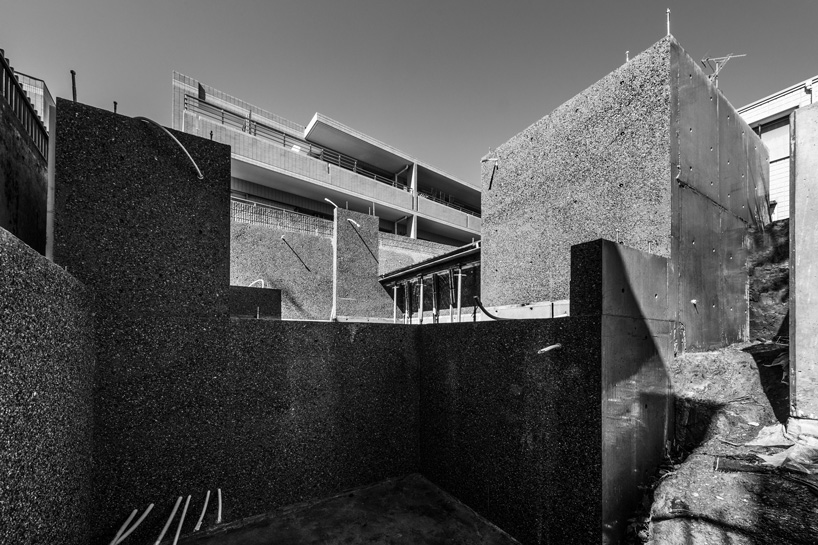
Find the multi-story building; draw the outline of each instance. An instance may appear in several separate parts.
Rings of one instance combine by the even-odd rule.
[[[467,183],[390,146],[317,112],[305,127],[233,97],[182,74],[173,72],[173,128],[231,145],[232,151],[232,188],[233,198],[313,216],[331,218],[334,206],[379,216],[381,231],[457,246],[480,239],[480,182]]]
[[[769,150],[770,174],[770,201],[776,203],[772,215],[774,220],[789,218],[790,214],[789,196],[790,192],[790,114],[797,109],[814,103],[814,87],[818,82],[818,75],[751,103],[737,110],[742,117],[761,138]]]

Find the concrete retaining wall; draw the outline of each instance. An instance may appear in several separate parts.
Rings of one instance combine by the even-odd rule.
[[[4,229],[0,229],[0,387],[0,435],[3,445],[0,451],[0,543],[60,543],[82,545],[88,543],[90,535],[92,452],[92,393],[95,362],[93,325],[90,313],[89,295],[84,286],[61,268],[46,260]]]
[[[790,396],[794,416],[818,419],[818,322],[818,218],[818,105],[797,110],[790,119],[794,127],[791,148],[794,163],[791,172],[790,213],[790,311],[789,334],[791,346],[790,355]]]
[[[393,313],[393,304],[390,295],[378,281],[379,254],[378,217],[342,209],[335,209],[334,250],[334,294],[333,317],[341,316],[381,318],[391,317]]]
[[[684,337],[689,349],[711,349],[748,337],[747,274],[747,226],[769,224],[767,204],[769,168],[765,146],[673,37],[666,37],[505,143],[492,154],[499,160],[483,163],[483,301],[491,306],[573,298],[569,289],[569,247],[601,237],[671,259],[671,265],[682,280],[674,297],[678,321],[684,324]]]
[[[379,237],[379,245],[380,253],[378,274],[382,275],[390,272],[425,260],[450,251],[457,247],[423,240],[409,238],[404,236],[380,232]]]
[[[333,253],[332,240],[326,237],[281,230],[271,226],[231,222],[230,239],[230,284],[246,286],[259,279],[263,279],[266,286],[281,290],[283,319],[313,319],[328,320],[331,314],[333,295]]]
[[[7,230],[41,254],[45,254],[46,236],[47,162],[38,151],[20,122],[6,102],[0,98],[0,228]]]

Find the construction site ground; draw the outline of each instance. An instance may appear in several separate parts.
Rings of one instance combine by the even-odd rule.
[[[785,447],[747,446],[765,427],[786,423],[789,410],[789,389],[787,381],[788,346],[767,341],[732,345],[719,351],[686,354],[673,360],[669,368],[675,396],[675,440],[670,449],[670,454],[652,487],[646,491],[641,510],[631,519],[627,539],[628,544],[650,543],[668,545],[711,544],[818,544],[818,475],[765,465],[759,456],[780,453]]]

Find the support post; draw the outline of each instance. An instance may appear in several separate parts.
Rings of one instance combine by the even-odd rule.
[[[462,269],[458,265],[457,274],[458,281],[457,286],[457,311],[458,323],[462,322],[462,317],[461,313],[462,309],[462,299],[461,301],[462,293]]]
[[[419,323],[423,325],[424,297],[424,280],[422,274],[419,278]]]
[[[433,323],[438,323],[438,300],[437,279],[437,275],[433,273],[431,277],[432,279],[432,309],[433,313],[432,317],[433,319]]]
[[[449,269],[448,274],[449,272],[449,323],[454,323],[453,317],[454,315],[454,276],[453,269]]]
[[[397,285],[396,283],[393,287],[393,323],[397,323],[397,311],[398,307],[397,300]]]

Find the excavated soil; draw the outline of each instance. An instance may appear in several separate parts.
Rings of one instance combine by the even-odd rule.
[[[757,436],[762,427],[787,420],[788,390],[786,373],[787,347],[780,344],[744,343],[713,352],[685,354],[671,362],[670,369],[676,396],[675,411],[676,435],[671,454],[644,503],[650,507],[637,515],[629,528],[628,544],[649,543],[668,545],[711,544],[818,544],[818,475],[806,475],[763,465],[756,454],[773,454],[784,449],[777,447],[750,447],[744,445]]]

